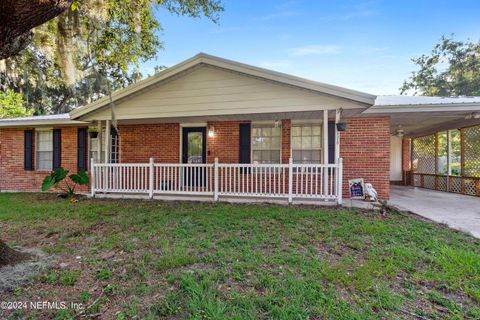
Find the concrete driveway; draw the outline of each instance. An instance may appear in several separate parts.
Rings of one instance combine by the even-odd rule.
[[[410,211],[437,222],[444,223],[451,227],[472,234],[475,238],[480,238],[480,198],[476,197],[456,194],[406,186],[391,186],[390,204],[395,206],[401,209]]]

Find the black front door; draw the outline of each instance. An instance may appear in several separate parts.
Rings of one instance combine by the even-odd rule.
[[[206,163],[206,127],[185,127],[182,132],[182,163],[193,164],[199,164]],[[186,167],[183,174],[184,180],[184,184],[190,186],[199,186],[205,182],[205,168],[190,168]]]

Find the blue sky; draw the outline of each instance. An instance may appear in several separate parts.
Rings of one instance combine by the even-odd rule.
[[[376,94],[398,94],[401,84],[415,68],[409,59],[430,51],[442,36],[454,33],[456,38],[478,40],[480,36],[480,0],[443,1],[409,0],[396,1],[390,0],[341,1],[311,0],[261,0],[256,1],[238,0],[223,0],[225,11],[220,14],[219,24],[215,24],[206,18],[196,19],[174,16],[160,9],[156,14],[164,30],[159,35],[166,48],[159,52],[156,58],[142,65],[143,74],[152,74],[154,65],[171,66],[200,52],[206,53],[315,80]]]

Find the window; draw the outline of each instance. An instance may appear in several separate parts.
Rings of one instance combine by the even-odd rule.
[[[252,153],[253,163],[280,163],[281,143],[281,127],[270,126],[266,125],[260,126],[261,125],[252,127]]]
[[[42,131],[37,131],[36,136],[35,146],[36,152],[36,170],[52,170],[53,158],[53,134],[52,130],[40,130]]]
[[[315,124],[306,124],[302,125],[292,125],[292,157],[294,163],[302,163],[307,164],[316,163],[320,163],[321,157],[321,125]]]

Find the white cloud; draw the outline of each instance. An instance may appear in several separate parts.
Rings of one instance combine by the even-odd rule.
[[[334,54],[339,54],[341,51],[339,46],[333,45],[307,45],[307,46],[292,48],[287,50],[288,54],[295,56],[321,55]]]

